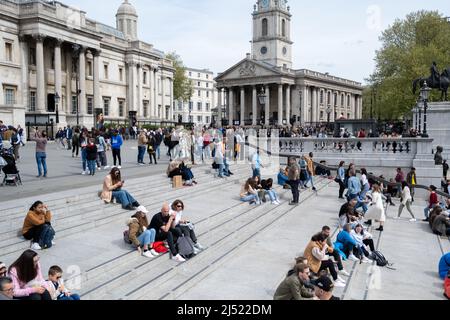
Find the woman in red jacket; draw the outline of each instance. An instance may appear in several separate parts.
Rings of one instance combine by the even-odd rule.
[[[437,188],[433,185],[432,184],[429,188],[430,195],[429,200],[429,204],[424,210],[425,219],[422,221],[427,222],[429,221],[429,217],[430,211],[440,204],[439,203],[438,197],[436,192]]]

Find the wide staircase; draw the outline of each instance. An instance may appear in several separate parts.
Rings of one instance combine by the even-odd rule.
[[[160,210],[162,203],[182,199],[185,203],[185,213],[194,223],[199,242],[207,248],[191,260],[180,264],[170,260],[168,254],[152,259],[142,257],[122,240],[122,232],[126,229],[125,222],[133,213],[122,209],[119,205],[106,205],[98,197],[99,188],[87,188],[68,197],[66,193],[59,195],[43,195],[40,199],[48,205],[53,214],[53,224],[56,231],[56,245],[49,250],[39,252],[44,273],[50,265],[57,264],[64,268],[67,285],[82,295],[82,299],[96,300],[113,299],[170,299],[197,298],[191,296],[201,285],[211,283],[205,298],[222,297],[233,299],[233,295],[226,294],[226,285],[215,290],[215,276],[230,271],[230,279],[237,274],[232,264],[234,256],[246,257],[251,249],[253,255],[258,253],[252,248],[259,243],[266,249],[280,239],[280,249],[275,254],[248,259],[238,267],[258,263],[258,272],[253,273],[263,285],[252,288],[254,294],[245,297],[236,292],[236,299],[270,299],[283,275],[291,266],[296,253],[301,253],[309,238],[325,224],[337,224],[337,213],[341,204],[336,198],[337,191],[333,180],[318,178],[316,182],[317,193],[308,190],[301,193],[301,206],[289,207],[290,191],[277,189],[283,203],[277,207],[268,203],[261,206],[253,206],[240,202],[238,196],[241,185],[250,175],[249,165],[233,165],[231,169],[234,174],[231,178],[223,179],[214,178],[214,170],[201,166],[194,169],[198,186],[173,189],[170,181],[164,174],[127,181],[126,188],[136,199],[150,211],[149,218]],[[18,235],[25,215],[33,200],[28,203],[0,207],[0,261],[10,264],[31,244]],[[348,299],[370,299],[371,286],[366,291],[364,285],[374,277],[366,270],[371,266],[345,262],[347,270],[352,271],[345,288],[336,289],[335,295]],[[377,245],[389,255],[394,242],[406,254],[411,253],[413,244],[404,244],[387,236],[374,233]],[[448,240],[440,239],[443,250],[449,250]],[[424,242],[431,237],[436,243],[436,236],[428,236],[417,239]],[[240,274],[241,279],[248,280],[253,274]]]

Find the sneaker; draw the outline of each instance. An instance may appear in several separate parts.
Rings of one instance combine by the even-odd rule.
[[[154,257],[150,251],[146,251],[142,253],[142,256],[149,258],[154,258]]]
[[[288,205],[293,206],[297,206],[300,204],[292,201],[288,203],[290,204]]]
[[[52,246],[55,246],[56,245],[55,241],[52,241]]]
[[[109,166],[105,166],[104,169],[105,170],[109,169],[111,167]]]
[[[172,260],[176,261],[182,263],[180,262],[185,262],[186,260],[182,257],[180,256],[182,255],[177,254],[176,256],[172,257]]]
[[[101,167],[97,167],[97,170],[100,171],[101,171]]]
[[[116,168],[121,169],[122,169],[122,165],[121,167],[120,165]]]
[[[417,219],[413,218],[408,221],[412,222],[417,222]]]
[[[337,279],[334,283],[334,286],[337,287],[342,287],[342,288],[346,286],[346,283],[344,283],[338,280]]]
[[[205,250],[205,248],[199,243],[197,243],[193,246],[196,248],[200,250]]]
[[[81,175],[86,175],[86,171],[82,171]]]
[[[355,256],[352,254],[350,256],[349,254],[348,260],[355,261],[356,262],[360,260]]]
[[[200,250],[195,247],[193,249],[193,254],[196,255],[200,253],[202,251]]]
[[[156,257],[160,255],[160,254],[153,249],[152,248],[149,252],[154,256]]]
[[[368,257],[363,257],[362,262],[365,263],[369,263],[372,261],[367,258]]]
[[[342,270],[340,270],[339,273],[344,276],[348,277],[351,275],[344,269]]]
[[[272,205],[277,205],[279,204],[275,201],[271,202]]]
[[[341,282],[345,284],[347,282],[345,280],[338,276],[337,281]]]
[[[32,243],[31,248],[33,250],[42,250],[41,246],[37,243]]]

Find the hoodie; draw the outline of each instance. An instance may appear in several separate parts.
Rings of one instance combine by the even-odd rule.
[[[112,149],[120,149],[123,143],[123,139],[122,139],[121,135],[118,135],[114,136],[114,134],[111,138],[111,145]]]

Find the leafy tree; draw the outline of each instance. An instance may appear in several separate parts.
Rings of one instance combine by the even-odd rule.
[[[420,11],[409,14],[404,20],[396,20],[393,25],[383,32],[380,38],[382,45],[381,49],[376,52],[376,68],[373,74],[367,79],[369,86],[364,91],[363,96],[365,108],[364,113],[366,117],[370,117],[370,104],[372,103],[374,117],[384,119],[398,119],[409,112],[416,103],[419,93],[413,94],[412,89],[412,81],[417,78],[430,76],[430,68],[434,60],[437,64],[440,72],[445,68],[450,67],[450,23],[438,11]],[[434,89],[430,99],[436,101],[440,98],[440,92]]]
[[[180,56],[175,52],[173,52],[166,55],[166,59],[172,60],[175,71],[173,87],[174,93],[174,99],[179,101],[183,101],[185,102],[190,100],[193,94],[193,85],[186,75],[186,69]]]

